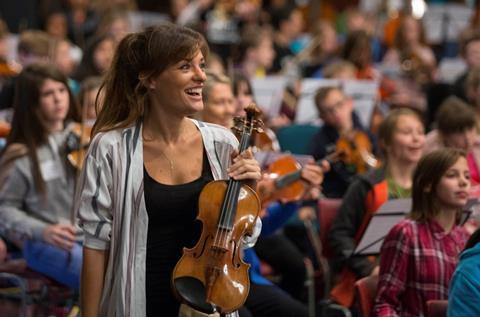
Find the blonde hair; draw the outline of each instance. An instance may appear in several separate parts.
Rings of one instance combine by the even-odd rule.
[[[205,105],[208,101],[209,96],[212,89],[216,84],[226,84],[233,88],[232,86],[232,82],[229,77],[223,74],[219,74],[211,72],[207,72],[207,79],[204,85],[203,92],[202,91],[203,101]]]

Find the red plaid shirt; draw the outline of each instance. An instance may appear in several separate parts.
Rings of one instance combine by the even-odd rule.
[[[449,283],[457,263],[459,254],[463,249],[468,237],[467,232],[461,227],[456,226],[447,234],[440,225],[434,221],[422,223],[407,219],[394,226],[390,231],[384,241],[381,252],[379,284],[374,309],[375,315],[380,317],[393,316],[417,317],[426,315],[426,301],[433,299],[447,299]]]

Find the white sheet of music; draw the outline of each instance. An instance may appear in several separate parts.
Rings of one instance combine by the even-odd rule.
[[[322,87],[341,87],[345,94],[353,99],[354,109],[359,117],[361,122],[364,127],[369,127],[373,108],[377,99],[378,86],[378,82],[369,80],[347,80],[343,81],[331,79],[317,79],[307,78],[302,81],[301,86],[301,90],[296,112],[295,123],[302,124],[308,123],[321,125],[321,121],[318,117],[318,112],[315,105],[314,98],[317,90]]]
[[[300,96],[297,105],[296,112],[295,123],[300,124],[310,123],[317,124],[321,124],[321,120],[319,119],[318,112],[315,105],[314,98],[317,90],[322,87],[337,87],[341,84],[339,80],[325,79],[319,79],[307,78],[301,81],[301,85]]]
[[[268,76],[264,78],[252,78],[251,81],[252,88],[256,103],[261,110],[265,113],[267,117],[271,118],[277,116],[279,113],[283,96],[283,93],[286,86],[287,80],[286,76]]]
[[[458,41],[458,38],[461,32],[467,28],[472,16],[474,13],[473,9],[463,4],[456,4],[453,3],[449,4],[429,4],[424,16],[423,17],[423,23],[428,43],[441,43],[446,40],[451,41]]]

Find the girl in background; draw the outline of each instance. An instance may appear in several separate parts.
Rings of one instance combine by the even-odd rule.
[[[447,148],[428,153],[420,160],[413,176],[412,197],[412,208],[409,218],[402,221],[392,228],[385,239],[382,246],[378,290],[374,308],[375,316],[427,316],[426,305],[428,300],[436,300],[447,299],[449,283],[458,261],[458,256],[465,245],[468,235],[460,223],[463,208],[467,202],[470,185],[470,176],[465,153],[460,150]]]
[[[353,302],[354,280],[373,274],[378,274],[378,265],[365,256],[351,256],[370,219],[382,204],[391,199],[411,197],[412,178],[415,167],[422,155],[425,141],[424,128],[421,120],[417,113],[407,109],[397,109],[391,111],[381,124],[378,137],[379,146],[382,150],[384,155],[383,167],[371,170],[360,176],[350,184],[342,200],[342,204],[334,220],[329,235],[331,247],[334,253],[333,263],[334,273],[341,273],[337,277],[331,294],[334,300],[346,307],[350,307]]]
[[[74,119],[78,119],[78,110],[74,99],[69,89],[66,77],[51,65],[32,64],[24,69],[17,80],[12,129],[7,139],[7,145],[0,158],[0,234],[23,250],[28,265],[33,269],[44,273],[70,286],[78,287],[81,258],[81,249],[76,243],[76,230],[72,222],[72,211],[75,176],[74,168],[67,161],[67,140],[70,133],[70,122]],[[59,270],[66,263],[68,257],[73,259],[70,271],[62,277]]]

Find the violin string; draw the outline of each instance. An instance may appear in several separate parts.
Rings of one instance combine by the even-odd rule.
[[[220,216],[219,221],[217,225],[217,228],[214,239],[214,243],[216,246],[220,242],[222,233],[221,225],[223,224],[225,215],[225,210],[227,206],[223,203],[220,212]],[[230,195],[231,190],[231,186],[227,186],[227,187],[224,198],[224,202],[227,202],[228,204],[228,198],[231,194]]]
[[[229,214],[231,213],[233,196],[234,198],[235,189],[234,187],[235,183],[230,183],[230,181],[225,194],[224,201],[226,202],[222,207],[221,213],[219,221],[219,225],[221,225],[221,226],[220,230],[218,225],[217,230],[214,241],[217,246],[221,241],[224,241],[226,233],[226,231],[223,225],[230,220]]]
[[[240,183],[241,182],[231,179],[231,186],[229,186],[231,190],[227,193],[226,198],[226,203],[227,202],[225,210],[223,210],[222,215],[223,219],[221,220],[226,220],[226,224],[230,225],[232,223],[232,218],[236,215],[234,208],[236,201],[233,199],[238,199],[238,195]],[[241,140],[239,149],[241,153],[246,148],[249,141],[249,134],[243,134]],[[224,228],[220,235],[220,239],[225,242],[228,235],[228,231],[232,231],[231,230],[230,226],[228,228]]]
[[[233,187],[232,192],[232,199],[228,201],[230,202],[227,214],[227,220],[228,224],[232,224],[233,223],[232,218],[236,215],[236,211],[234,207],[236,203],[235,199],[238,199],[239,186],[241,186],[240,182],[238,181],[234,181],[232,187]],[[230,226],[229,226],[230,232],[233,228],[234,227]],[[228,232],[226,230],[225,235],[229,236],[228,235]]]

